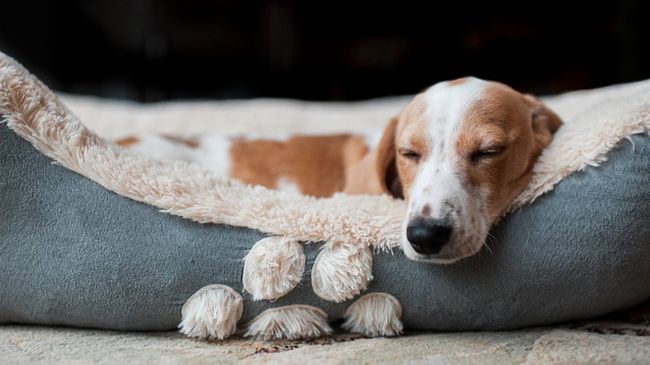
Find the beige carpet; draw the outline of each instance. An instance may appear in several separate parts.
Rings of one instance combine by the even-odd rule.
[[[0,326],[0,364],[129,364],[133,365],[152,364],[220,364],[243,363],[330,364],[395,364],[399,363],[450,364],[635,364],[650,363],[650,337],[619,334],[603,334],[582,330],[545,328],[506,332],[452,333],[446,334],[414,334],[392,339],[366,339],[343,335],[311,341],[265,343],[241,340],[231,340],[220,343],[210,343],[191,340],[173,332],[149,333],[129,333],[93,330],[18,326]]]

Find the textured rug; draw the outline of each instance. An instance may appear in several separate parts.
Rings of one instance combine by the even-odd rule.
[[[305,364],[396,364],[400,363],[423,364],[639,364],[650,362],[650,337],[619,334],[603,334],[590,331],[565,328],[540,328],[507,332],[479,332],[435,334],[409,334],[403,337],[388,339],[383,338],[367,339],[343,335],[308,341],[259,342],[239,340],[230,340],[219,343],[212,343],[192,340],[173,332],[147,333],[127,333],[107,331],[60,328],[6,326],[0,328],[0,364],[128,364],[133,365],[156,364],[249,364],[260,363]]]

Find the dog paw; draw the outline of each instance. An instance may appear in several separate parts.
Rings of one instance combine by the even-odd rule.
[[[222,340],[230,336],[236,332],[236,328],[237,322],[241,319],[243,311],[243,299],[240,294],[228,286],[222,285],[209,285],[200,289],[187,300],[184,304],[181,311],[182,315],[182,320],[178,327],[181,333],[193,338],[204,339],[213,339]]]
[[[286,339],[291,340],[315,338],[330,334],[332,330],[327,321],[327,315],[321,309],[307,305],[289,305],[283,307],[268,309],[263,312],[250,321],[246,326],[246,330],[243,335],[245,337],[252,337],[259,340],[269,340]]]
[[[252,295],[253,300],[274,300],[285,295],[293,289],[300,282],[305,266],[305,258],[303,247],[300,243],[280,237],[268,237],[257,242],[248,253],[244,260],[244,267],[242,279],[244,290]]]
[[[360,293],[366,288],[369,281],[372,280],[372,270],[373,256],[370,248],[366,246],[359,246],[336,243],[331,243],[326,245],[318,255],[312,267],[312,286],[315,293],[323,299],[336,302],[341,302],[352,298]]]
[[[345,320],[341,327],[352,333],[358,333],[370,337],[388,337],[400,335],[403,331],[403,326],[401,320],[402,312],[402,308],[398,300],[391,295],[384,293],[369,293],[360,298],[348,307],[344,316]]]

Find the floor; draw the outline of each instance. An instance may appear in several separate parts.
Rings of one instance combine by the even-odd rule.
[[[613,363],[628,364],[650,363],[650,337],[647,328],[630,332],[625,329],[611,331],[618,333],[603,334],[602,328],[596,326],[591,330],[564,328],[541,328],[507,332],[489,332],[426,334],[411,334],[397,338],[364,339],[348,335],[341,335],[319,340],[291,342],[257,342],[238,339],[211,343],[187,339],[174,332],[145,333],[21,326],[0,326],[0,363],[7,364],[188,364],[276,363],[297,364],[376,364],[417,363],[438,364],[577,364]]]

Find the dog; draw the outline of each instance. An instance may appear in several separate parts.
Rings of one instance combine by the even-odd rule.
[[[535,162],[562,123],[561,119],[534,96],[520,93],[501,83],[467,77],[438,83],[416,95],[398,115],[390,120],[379,138],[355,135],[295,136],[278,139],[238,138],[212,134],[190,138],[162,136],[132,136],[115,141],[122,147],[159,159],[179,159],[201,164],[217,172],[244,183],[320,197],[325,197],[340,192],[351,194],[388,194],[408,201],[402,232],[402,246],[406,256],[412,260],[446,264],[474,255],[484,245],[490,228],[504,212],[510,202],[529,184]]]

